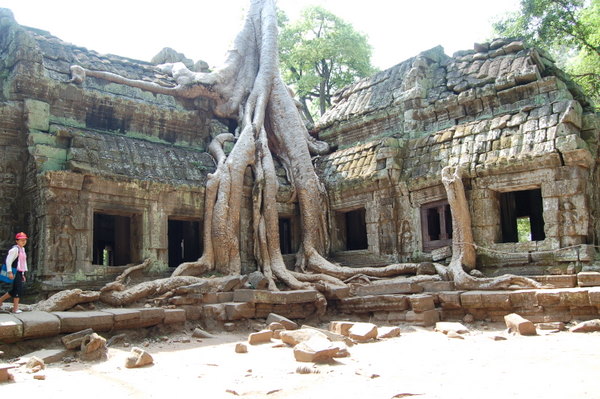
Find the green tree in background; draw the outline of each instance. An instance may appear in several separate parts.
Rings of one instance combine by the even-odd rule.
[[[331,97],[338,90],[360,78],[368,76],[375,72],[370,62],[372,50],[366,36],[356,31],[353,27],[325,9],[313,6],[303,10],[302,16],[297,22],[289,23],[284,13],[279,13],[280,38],[280,66],[285,82],[294,89],[301,102],[305,116],[309,122],[313,123],[313,118],[322,115],[331,104]]]
[[[600,0],[521,0],[520,10],[502,17],[499,21],[494,24],[494,33],[501,36],[512,37],[521,37],[530,45],[546,50],[555,58],[560,67],[564,68],[573,80],[577,82],[595,103],[596,109],[600,106]]]

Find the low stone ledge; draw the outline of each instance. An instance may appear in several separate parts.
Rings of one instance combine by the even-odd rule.
[[[399,295],[391,294],[389,295],[378,295],[355,297],[340,300],[337,302],[337,306],[340,311],[344,313],[362,313],[376,311],[401,311],[409,309],[409,303],[407,295]]]
[[[395,294],[410,294],[421,293],[424,289],[421,285],[411,282],[400,282],[392,281],[388,282],[381,280],[368,285],[357,287],[355,291],[355,295],[360,296],[382,295]]]
[[[9,343],[18,341],[22,339],[23,335],[23,325],[22,321],[15,317],[11,314],[0,314],[0,341]]]
[[[55,336],[59,334],[61,329],[60,319],[55,315],[51,313],[40,311],[33,311],[29,312],[23,312],[14,316],[23,323],[23,339],[30,339]]]
[[[102,311],[113,315],[114,329],[126,329],[139,328],[141,324],[140,322],[141,318],[140,311],[136,309],[118,308],[104,309]]]
[[[164,318],[163,323],[166,324],[184,323],[186,320],[186,311],[183,309],[165,309],[164,312]]]
[[[140,327],[148,327],[157,325],[162,323],[164,319],[165,308],[139,308],[140,316]]]
[[[114,326],[113,314],[100,311],[85,311],[81,312],[54,312],[53,314],[60,319],[61,328],[60,333],[71,333],[90,328],[97,332],[111,330]]]
[[[596,272],[580,272],[577,276],[577,283],[579,287],[593,287],[600,286],[600,273]]]
[[[572,288],[577,287],[577,275],[548,275],[546,276],[528,276],[532,279],[542,284],[546,285],[550,285],[556,288]]]
[[[271,304],[290,304],[297,303],[314,302],[318,300],[318,291],[314,290],[273,291],[245,289],[234,290],[233,302],[240,302],[266,303]]]

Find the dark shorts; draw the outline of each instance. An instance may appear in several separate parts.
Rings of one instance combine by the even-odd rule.
[[[23,272],[19,271],[17,271],[15,277],[13,281],[11,290],[8,292],[10,296],[15,298],[19,298],[22,296],[23,292],[24,285],[23,282]]]

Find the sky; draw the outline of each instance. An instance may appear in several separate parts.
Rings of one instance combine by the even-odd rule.
[[[11,8],[17,23],[47,31],[65,41],[104,54],[108,53],[135,59],[148,61],[164,47],[170,47],[195,61],[202,59],[212,67],[221,65],[228,47],[240,28],[249,0],[180,0],[176,1],[132,0],[0,0],[0,8]],[[312,5],[319,5],[353,25],[356,30],[366,35],[373,49],[372,63],[376,68],[385,69],[440,44],[449,56],[459,50],[471,49],[474,43],[489,40],[491,36],[491,21],[499,15],[518,9],[519,0],[309,0],[276,0],[278,8],[282,9],[292,21],[298,18],[302,9]]]

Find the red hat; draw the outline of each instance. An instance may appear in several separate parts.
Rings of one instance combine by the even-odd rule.
[[[15,238],[17,239],[15,240],[24,239],[28,239],[27,235],[23,232],[19,232],[21,233],[17,233]]]

